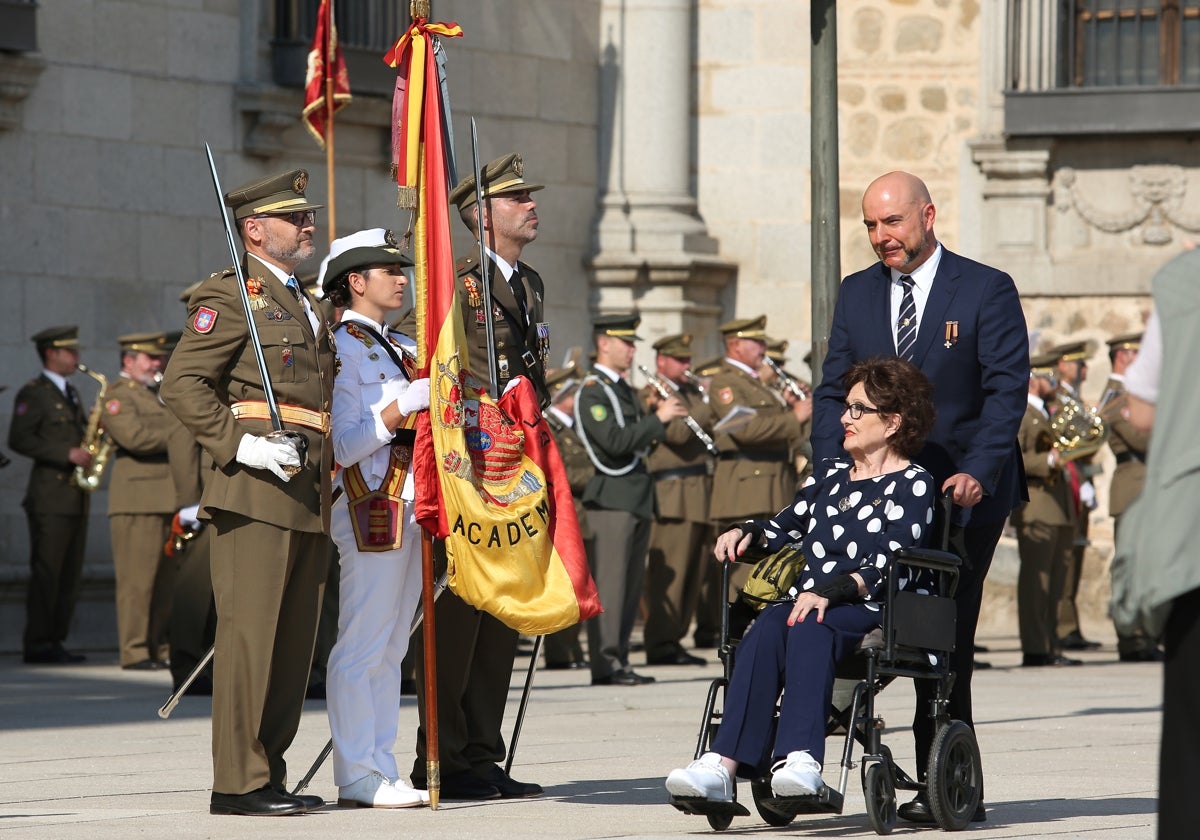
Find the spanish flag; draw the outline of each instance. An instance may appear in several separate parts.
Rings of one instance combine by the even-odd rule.
[[[600,613],[601,607],[588,567],[564,469],[530,382],[522,381],[496,402],[488,395],[485,384],[470,370],[456,293],[448,198],[448,162],[443,103],[438,85],[432,36],[461,36],[458,24],[429,23],[418,17],[383,60],[400,71],[393,111],[395,164],[401,205],[415,206],[414,234],[415,288],[419,376],[431,378],[431,409],[418,420],[413,466],[416,489],[415,513],[422,526],[446,543],[449,587],[463,600],[521,632],[536,635],[554,632]]]

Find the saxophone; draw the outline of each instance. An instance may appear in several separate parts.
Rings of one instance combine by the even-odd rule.
[[[77,370],[94,379],[99,385],[99,391],[89,415],[87,427],[81,446],[93,456],[89,467],[75,466],[73,481],[78,487],[87,492],[92,492],[99,487],[108,464],[112,458],[115,446],[114,442],[100,427],[104,399],[108,383],[106,377],[82,364],[77,364]]]

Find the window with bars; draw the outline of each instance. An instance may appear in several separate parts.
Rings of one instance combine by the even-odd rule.
[[[1070,83],[1075,86],[1144,86],[1190,84],[1200,83],[1200,0],[1075,0],[1069,21],[1072,63]]]
[[[382,57],[411,21],[406,0],[347,0],[335,4],[335,21],[346,61],[353,94],[392,96],[396,71],[383,64]],[[308,52],[312,44],[320,0],[275,0],[272,45],[272,66],[274,82],[285,87],[304,88]]]

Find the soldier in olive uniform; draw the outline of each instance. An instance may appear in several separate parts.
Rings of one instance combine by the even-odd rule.
[[[33,664],[61,664],[79,662],[87,658],[63,648],[78,597],[85,547],[89,495],[72,481],[75,467],[89,467],[92,456],[82,445],[87,417],[76,390],[67,381],[79,364],[78,328],[70,325],[44,329],[32,337],[43,366],[43,372],[20,389],[15,400],[8,441],[9,448],[34,460],[23,502],[29,527],[31,556],[26,621],[23,639],[23,662]]]
[[[1069,460],[1067,467],[1071,477],[1077,516],[1075,521],[1076,531],[1058,610],[1058,635],[1064,650],[1086,650],[1100,647],[1100,643],[1082,637],[1076,600],[1081,580],[1086,549],[1089,544],[1088,535],[1090,513],[1097,505],[1095,488],[1093,480],[1101,471],[1092,454]],[[1057,394],[1083,403],[1080,388],[1087,377],[1087,361],[1094,349],[1085,340],[1061,345],[1046,351],[1057,356],[1056,372],[1058,381]]]
[[[709,504],[713,458],[706,446],[681,417],[667,423],[664,440],[651,451],[646,464],[656,485],[657,513],[651,532],[645,583],[646,618],[644,636],[647,665],[704,665],[707,661],[684,650],[682,643],[696,612],[702,582],[706,572],[717,565],[701,551],[710,537]],[[691,334],[684,333],[665,336],[654,343],[658,384],[682,401],[693,419],[707,435],[710,431],[715,417],[700,390],[684,376],[691,363]],[[644,399],[650,403],[658,392],[649,384],[643,389]]]
[[[119,377],[109,383],[104,399],[103,428],[116,445],[109,488],[109,517],[116,582],[116,597],[120,666],[128,670],[156,670],[168,667],[169,646],[166,638],[176,569],[176,561],[164,557],[164,546],[175,510],[175,490],[168,464],[168,438],[177,421],[160,400],[156,391],[167,352],[165,333],[136,333],[117,338],[121,349],[121,371]]]
[[[651,413],[644,413],[637,395],[625,378],[633,362],[640,319],[636,314],[623,313],[598,316],[593,323],[597,360],[583,383],[575,404],[576,430],[596,470],[583,495],[594,537],[591,569],[605,612],[587,621],[588,651],[593,685],[638,685],[655,681],[632,670],[628,658],[630,639],[641,598],[652,519],[655,513],[655,487],[644,460],[651,446],[665,438],[665,426],[672,418],[686,416],[687,408],[678,397],[653,401]]]
[[[580,375],[577,367],[573,364],[558,370],[550,370],[547,375],[547,385],[551,393],[552,402],[543,413],[560,453],[571,489],[586,555],[590,558],[593,552],[593,536],[582,501],[582,496],[595,470],[574,428],[574,407]],[[588,667],[579,638],[581,625],[576,625],[546,636],[544,646],[547,669],[574,669]]]
[[[547,405],[549,398],[545,383],[548,325],[543,322],[543,282],[536,272],[519,260],[525,247],[537,237],[538,219],[532,193],[543,186],[524,182],[522,158],[511,153],[485,166],[480,186],[484,202],[482,215],[477,206],[474,174],[457,184],[448,197],[472,234],[486,246],[492,300],[486,301],[475,247],[470,255],[458,261],[458,289],[464,332],[470,348],[468,364],[475,377],[494,386],[497,397],[518,374],[527,377]],[[519,634],[488,613],[476,610],[448,590],[437,600],[438,709],[441,797],[450,800],[478,800],[540,796],[541,786],[514,780],[502,767],[506,751],[501,729]],[[413,642],[421,724],[417,733],[412,782],[418,788],[426,787],[427,758],[424,724],[424,648],[419,632]],[[492,320],[497,373],[494,384],[488,367],[487,318]],[[413,336],[406,318],[397,329]],[[434,547],[444,563],[442,543]]]
[[[1027,404],[1018,435],[1028,485],[1029,501],[1012,513],[1011,520],[1017,530],[1020,564],[1018,583],[1018,615],[1024,666],[1079,665],[1080,661],[1062,656],[1056,625],[1058,607],[1066,577],[1068,559],[1075,534],[1075,510],[1065,464],[1052,444],[1053,439],[1046,402],[1055,392],[1055,354],[1035,355],[1031,360],[1031,372]]]
[[[1142,332],[1119,335],[1108,341],[1111,374],[1100,407],[1101,415],[1109,430],[1108,444],[1116,459],[1116,466],[1111,479],[1109,497],[1109,513],[1114,519],[1114,544],[1119,532],[1123,514],[1142,491],[1146,472],[1146,457],[1150,441],[1150,432],[1137,429],[1123,416],[1121,409],[1127,404],[1124,372],[1139,354]],[[1132,635],[1118,634],[1118,652],[1121,662],[1148,662],[1163,661],[1164,653],[1155,640],[1140,631]]]
[[[720,326],[727,354],[709,385],[710,402],[720,425],[733,412],[745,412],[739,417],[730,418],[726,427],[716,429],[716,440],[720,453],[714,476],[710,513],[718,534],[739,522],[754,518],[768,518],[789,504],[795,496],[795,475],[791,452],[804,435],[806,424],[812,414],[812,400],[786,396],[762,383],[758,373],[766,353],[766,315],[755,318],[730,320]],[[736,590],[744,583],[751,569],[747,564],[733,569],[730,585]]]
[[[243,260],[245,291],[286,436],[272,436],[273,425],[233,268],[211,275],[190,298],[188,323],[167,368],[160,392],[167,405],[213,457],[216,465],[203,492],[200,515],[213,528],[211,566],[218,618],[214,672],[213,721],[214,778],[210,812],[220,814],[279,815],[303,812],[323,804],[319,797],[297,797],[286,792],[287,770],[283,755],[295,736],[301,715],[327,567],[332,455],[328,437],[334,374],[332,335],[293,275],[298,265],[314,253],[315,211],[321,207],[306,199],[307,171],[295,170],[247,184],[224,195],[246,252]]]

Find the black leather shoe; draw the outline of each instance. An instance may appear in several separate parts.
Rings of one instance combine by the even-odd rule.
[[[609,675],[602,677],[593,677],[590,683],[594,686],[621,685],[626,686],[635,686],[654,683],[655,677],[641,675],[628,668],[613,672]]]
[[[991,669],[993,666],[991,662],[982,660],[974,659],[973,662],[973,670],[980,670]]]
[[[665,665],[692,666],[698,665],[702,666],[708,664],[707,660],[702,658],[688,653],[681,649],[663,656],[659,656],[653,658],[647,657],[647,666],[654,666]]]
[[[167,669],[168,665],[156,660],[147,659],[121,666],[122,670],[135,671],[155,671]]]
[[[1122,662],[1163,662],[1165,658],[1164,650],[1157,648],[1124,652],[1119,654],[1119,660]]]
[[[573,670],[586,668],[590,664],[586,661],[578,660],[573,661],[548,663],[544,666],[548,670]]]
[[[442,777],[439,792],[439,798],[443,800],[470,801],[491,800],[501,798],[501,792],[493,785],[481,779],[469,771],[459,771]],[[427,779],[412,777],[413,788],[427,790]]]
[[[272,784],[272,788],[278,793],[298,799],[304,807],[305,811],[313,811],[322,808],[325,804],[324,800],[319,796],[307,794],[291,794],[284,787]]]
[[[900,818],[916,823],[933,823],[935,820],[928,802],[927,795],[920,791],[914,799],[907,803],[901,804],[898,808],[897,813]],[[986,822],[986,810],[984,804],[980,802],[972,816],[971,822]]]
[[[1085,639],[1079,632],[1073,632],[1060,640],[1060,645],[1062,649],[1076,651],[1097,649],[1101,647],[1101,643]]]
[[[1078,666],[1083,664],[1081,660],[1070,658],[1060,655],[1034,654],[1024,654],[1022,662],[1022,667],[1049,667]]]
[[[72,653],[66,650],[60,645],[54,645],[28,650],[23,653],[23,663],[28,664],[73,664],[86,661],[87,657],[81,654]]]
[[[304,804],[299,798],[267,786],[245,794],[224,794],[213,791],[210,801],[210,814],[221,815],[265,816],[282,816],[303,813],[306,809]]]
[[[472,773],[478,778],[498,790],[502,798],[529,798],[543,795],[543,789],[539,784],[520,782],[514,779],[498,765],[493,764],[483,769],[473,769]]]

